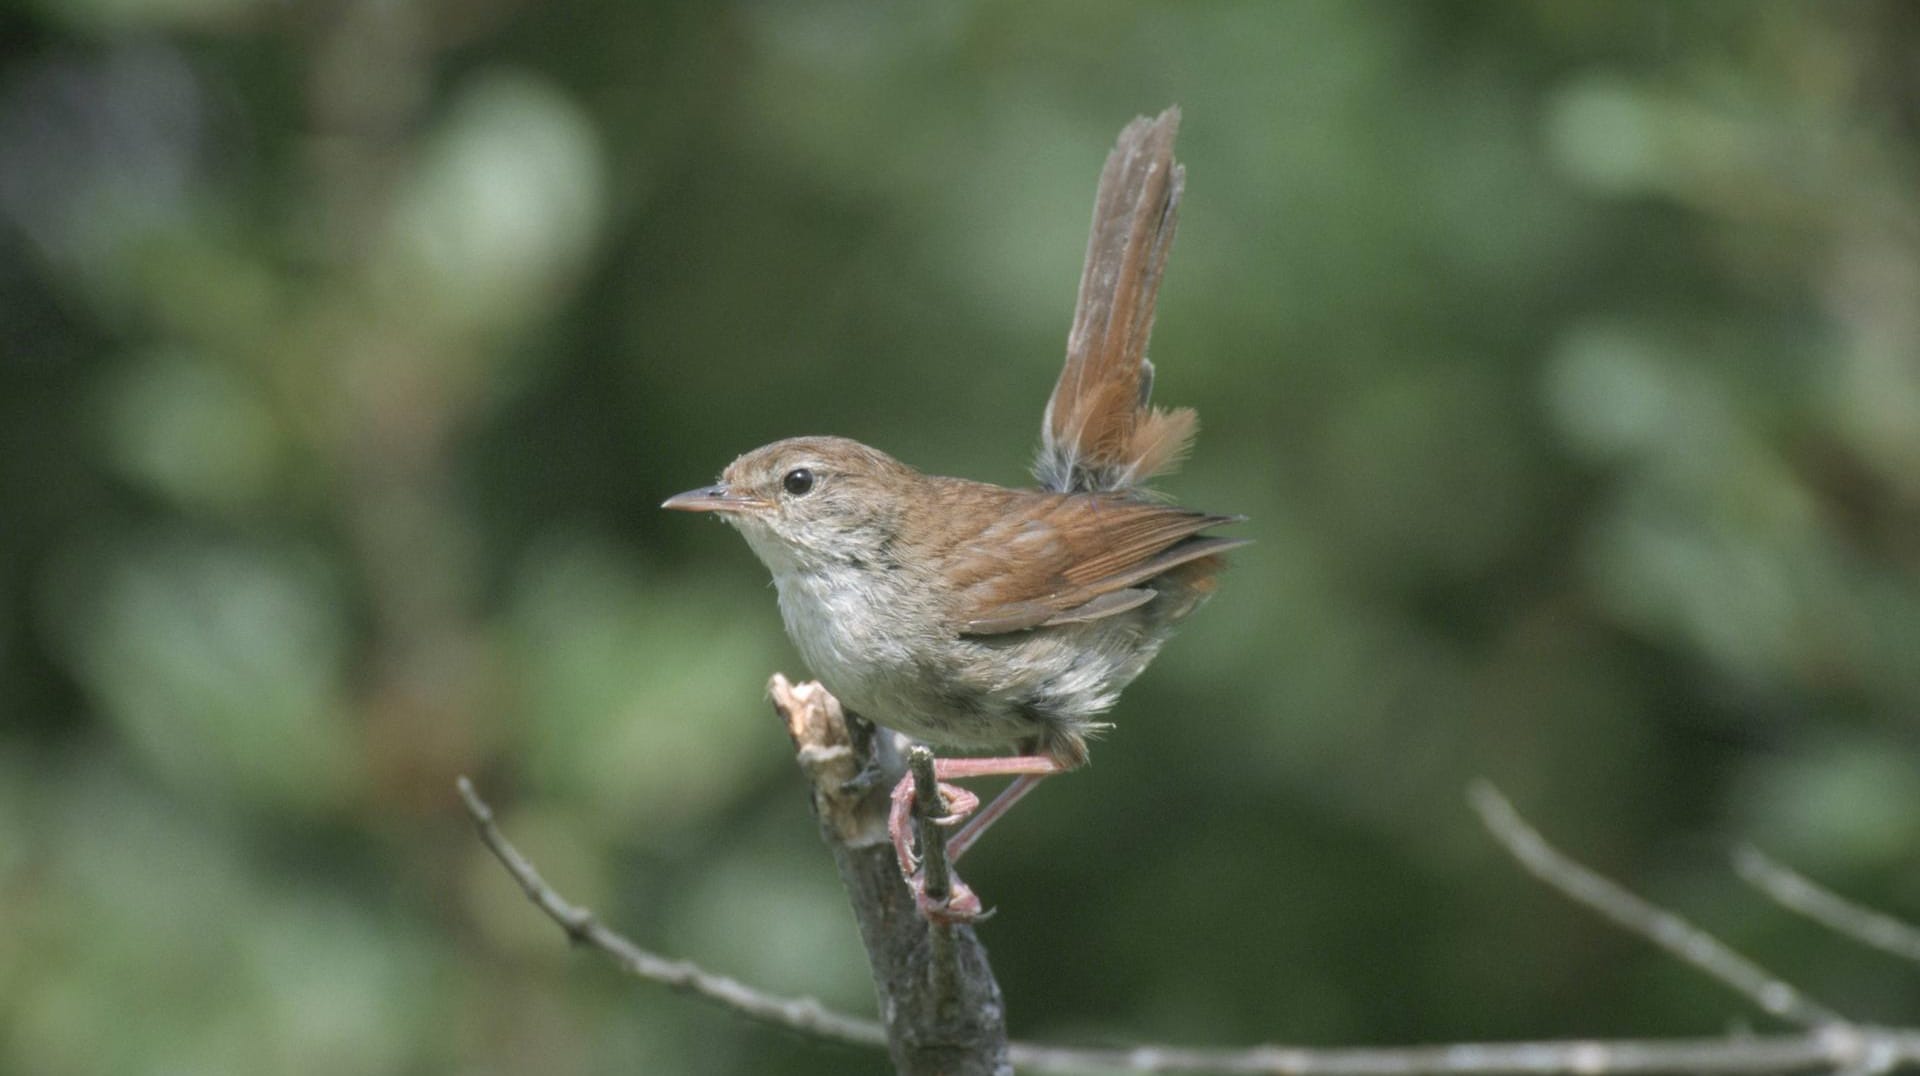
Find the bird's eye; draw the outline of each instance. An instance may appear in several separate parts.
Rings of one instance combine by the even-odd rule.
[[[782,481],[783,487],[788,494],[796,497],[805,495],[813,488],[815,479],[813,474],[808,468],[797,468],[786,473]]]

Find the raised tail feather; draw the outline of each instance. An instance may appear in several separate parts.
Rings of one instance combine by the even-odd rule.
[[[1185,171],[1171,155],[1181,113],[1172,106],[1154,119],[1137,118],[1122,131],[1102,171],[1065,365],[1044,413],[1041,449],[1033,470],[1042,487],[1056,491],[1124,491],[1174,467],[1185,454],[1197,424],[1192,409],[1157,410],[1149,405],[1154,370],[1146,355],[1158,290],[1176,227]]]

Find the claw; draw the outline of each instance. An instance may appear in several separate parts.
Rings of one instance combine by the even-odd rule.
[[[917,873],[908,880],[914,892],[917,911],[930,922],[952,925],[963,925],[979,921],[990,916],[992,912],[984,910],[978,896],[966,884],[956,877],[952,879],[949,893],[944,901],[935,901],[926,894],[923,878]]]
[[[960,824],[980,806],[979,796],[964,788],[943,782],[938,786],[946,813],[930,820],[937,825],[950,828]]]

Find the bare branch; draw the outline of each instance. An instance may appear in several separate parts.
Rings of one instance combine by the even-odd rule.
[[[634,976],[708,1000],[755,1020],[820,1039],[863,1047],[886,1047],[887,1035],[880,1024],[831,1011],[812,998],[773,996],[685,961],[666,958],[647,950],[600,923],[590,911],[564,900],[540,875],[535,867],[500,832],[490,808],[477,794],[470,780],[463,776],[457,782],[458,791],[484,843],[522,888],[530,900],[563,929],[571,941],[603,951]]]
[[[1656,1040],[1602,1040],[1456,1044],[1403,1048],[1341,1048],[1319,1049],[1270,1046],[1233,1050],[1152,1046],[1088,1050],[1014,1043],[1011,1058],[1023,1071],[1053,1073],[1123,1072],[1156,1074],[1203,1073],[1237,1076],[1645,1076],[1670,1073],[1739,1074],[1743,1076],[1860,1069],[1883,1073],[1897,1066],[1920,1064],[1920,1032],[1838,1025],[1798,1034],[1757,1037]]]
[[[1648,1076],[1671,1073],[1729,1074],[1747,1076],[1823,1071],[1882,1073],[1899,1066],[1920,1066],[1920,1032],[1834,1024],[1801,1034],[1713,1039],[1475,1043],[1398,1048],[1303,1048],[1273,1045],[1241,1049],[1191,1048],[1155,1045],[1114,1048],[1080,1048],[1016,1042],[1009,1045],[1008,1060],[1026,1072],[1058,1074],[1116,1072],[1149,1074],[1210,1073],[1228,1076]],[[888,1038],[879,1023],[828,1010],[812,999],[770,995],[686,962],[658,956],[598,922],[590,912],[565,900],[500,832],[490,809],[463,777],[458,789],[482,839],[533,902],[577,942],[603,952],[633,976],[706,999],[755,1020],[826,1042],[863,1047],[886,1047]]]
[[[1467,797],[1488,830],[1529,873],[1578,903],[1662,948],[1673,956],[1742,995],[1768,1013],[1803,1026],[1816,1027],[1845,1023],[1845,1019],[1678,915],[1658,907],[1566,856],[1535,831],[1491,783],[1481,780],[1470,786]]]
[[[1920,964],[1920,929],[1893,917],[1850,901],[1769,857],[1750,844],[1736,849],[1733,858],[1735,869],[1742,878],[1780,905],[1859,943]]]
[[[905,1076],[1010,1076],[1004,1005],[984,947],[972,927],[962,924],[930,926],[903,876],[886,828],[889,780],[863,781],[860,776],[874,768],[892,770],[902,762],[899,736],[881,730],[862,738],[837,699],[818,683],[793,684],[776,674],[768,685],[772,702],[794,742],[797,759],[810,780],[821,832],[842,880],[869,961],[894,1066]]]

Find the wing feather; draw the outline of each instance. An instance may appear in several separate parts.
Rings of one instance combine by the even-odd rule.
[[[989,522],[957,545],[948,563],[955,568],[949,578],[955,598],[954,620],[959,634],[988,635],[1094,620],[1128,611],[1150,601],[1157,592],[1142,586],[1165,572],[1244,544],[1245,540],[1202,536],[1210,528],[1238,521],[1238,517],[1208,514],[1166,505],[1088,494],[1056,494],[1009,490],[1000,512],[988,513]]]

